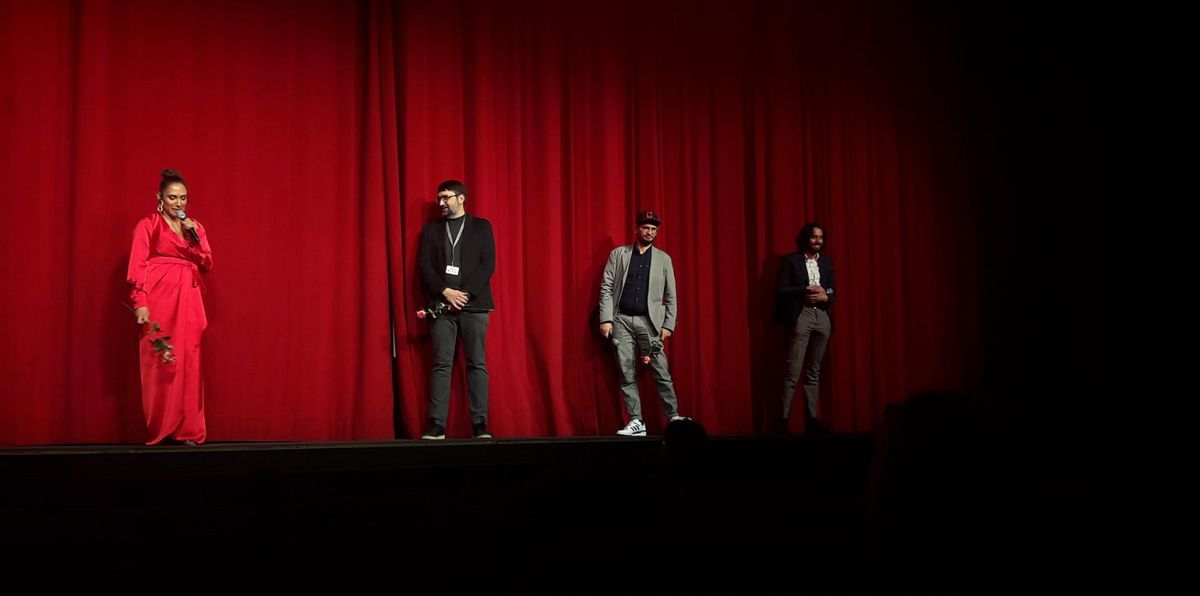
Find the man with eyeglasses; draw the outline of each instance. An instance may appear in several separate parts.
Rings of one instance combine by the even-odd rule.
[[[673,333],[676,321],[676,287],[672,261],[666,252],[653,247],[661,220],[655,211],[641,211],[636,218],[636,240],[634,244],[618,247],[610,252],[602,277],[599,309],[600,333],[614,343],[621,376],[621,389],[629,423],[616,434],[624,436],[646,436],[637,384],[635,351],[642,353],[641,361],[648,364],[654,376],[665,414],[671,422],[687,418],[680,415],[666,356],[662,349],[663,344]]]
[[[422,230],[418,254],[418,262],[424,294],[431,305],[441,302],[449,308],[430,321],[434,357],[428,399],[428,424],[421,438],[428,440],[444,440],[449,406],[450,380],[457,338],[461,335],[467,368],[468,399],[474,438],[491,439],[487,424],[489,383],[486,359],[486,338],[490,311],[495,309],[490,284],[495,268],[495,242],[490,221],[466,213],[467,188],[459,180],[446,180],[438,186],[436,200],[444,218],[428,222]]]

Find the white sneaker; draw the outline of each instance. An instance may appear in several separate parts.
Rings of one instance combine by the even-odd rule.
[[[642,421],[637,419],[632,419],[625,427],[617,432],[618,435],[627,436],[646,436],[646,428]]]
[[[691,418],[689,417],[684,416],[676,414],[671,417],[670,416],[669,422],[673,422],[681,420],[691,420]]]

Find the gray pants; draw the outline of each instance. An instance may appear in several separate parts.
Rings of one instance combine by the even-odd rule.
[[[616,355],[621,374],[621,390],[627,413],[631,419],[642,419],[641,403],[636,380],[635,342],[641,353],[648,353],[651,339],[658,340],[648,316],[631,316],[618,313],[613,324],[613,336],[616,341]],[[659,395],[663,404],[664,414],[669,418],[678,414],[678,407],[665,353],[661,352],[651,357],[649,365],[655,378]]]
[[[489,324],[489,313],[458,312],[444,314],[431,322],[431,332],[434,356],[429,393],[429,419],[440,426],[445,426],[448,414],[452,364],[454,359],[457,335],[461,334],[463,341],[463,349],[467,366],[467,381],[470,413],[473,424],[486,422],[488,403],[488,371],[486,361],[486,335]]]
[[[819,417],[819,381],[822,358],[831,332],[831,324],[827,311],[806,306],[798,316],[795,324],[794,335],[787,363],[787,373],[783,389],[783,417],[788,418],[795,388],[802,374],[804,378],[803,388],[807,402],[807,414],[812,417]]]

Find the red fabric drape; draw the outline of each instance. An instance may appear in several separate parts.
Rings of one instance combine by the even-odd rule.
[[[914,391],[969,385],[977,367],[969,218],[958,181],[942,170],[955,154],[944,107],[931,102],[929,56],[916,30],[879,7],[784,3],[623,3],[365,2],[16,2],[0,5],[0,137],[6,157],[0,169],[2,265],[0,443],[143,442],[137,379],[136,325],[121,304],[131,226],[153,205],[158,170],[177,166],[190,183],[190,214],[205,224],[219,264],[206,278],[205,376],[209,440],[317,440],[382,438],[414,435],[423,422],[430,355],[415,266],[419,229],[434,213],[432,198],[439,180],[460,177],[471,190],[467,208],[495,225],[498,255],[489,343],[492,429],[500,436],[610,434],[622,424],[615,365],[596,332],[594,314],[604,257],[613,246],[631,241],[634,211],[652,207],[664,216],[659,244],[674,257],[679,288],[679,325],[667,348],[682,409],[717,433],[750,433],[777,413],[785,334],[771,322],[775,269],[805,220],[823,221],[838,270],[840,296],[823,378],[830,423],[839,430],[867,430],[884,405]],[[467,434],[461,365],[455,371],[450,436]],[[660,409],[648,377],[642,394],[651,430],[662,426]]]

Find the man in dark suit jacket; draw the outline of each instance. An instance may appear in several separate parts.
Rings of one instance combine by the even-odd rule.
[[[422,230],[418,256],[423,291],[430,304],[443,303],[450,308],[430,322],[434,356],[430,383],[428,425],[421,439],[444,439],[448,411],[451,373],[457,336],[462,335],[466,362],[469,405],[475,438],[487,439],[492,437],[487,428],[488,372],[486,361],[486,338],[490,311],[495,309],[489,281],[495,270],[496,250],[492,227],[488,220],[466,214],[467,189],[461,181],[447,180],[438,185],[437,200],[444,218],[427,223]]]
[[[807,402],[806,421],[807,432],[814,433],[827,432],[819,417],[819,382],[821,362],[832,328],[830,311],[835,299],[834,267],[830,258],[820,252],[825,244],[824,227],[816,223],[807,223],[796,238],[797,252],[786,255],[780,269],[777,287],[777,319],[794,330],[783,391],[783,416],[780,429],[787,433],[792,397],[802,374],[804,378],[803,387]]]

